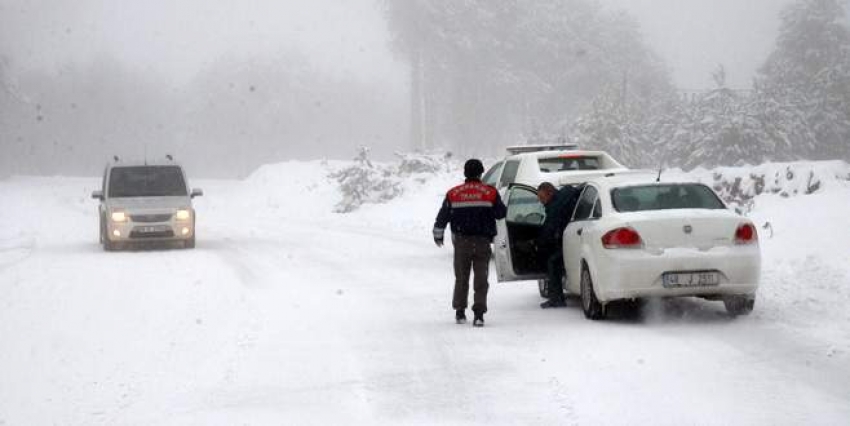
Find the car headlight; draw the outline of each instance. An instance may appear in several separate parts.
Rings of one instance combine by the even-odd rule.
[[[181,209],[176,212],[175,217],[177,220],[184,221],[189,220],[191,217],[191,213],[189,210],[185,209]]]
[[[114,222],[123,222],[127,221],[127,216],[125,212],[121,211],[113,211],[111,214],[111,220]]]

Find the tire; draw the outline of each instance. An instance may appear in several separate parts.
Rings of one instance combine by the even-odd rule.
[[[118,243],[113,242],[108,239],[108,237],[104,236],[103,247],[104,251],[110,252],[119,250],[120,247]]]
[[[184,241],[183,244],[184,249],[194,249],[196,245],[196,240],[194,234],[191,238]]]
[[[589,271],[586,265],[583,265],[581,275],[580,285],[582,309],[586,318],[592,320],[600,320],[605,318],[606,314],[606,309],[597,299]]]
[[[549,297],[549,289],[548,280],[546,279],[539,279],[538,282],[538,286],[540,297],[548,299]]]
[[[728,314],[734,317],[742,315],[748,315],[753,311],[754,307],[755,298],[746,296],[733,296],[722,299]]]
[[[113,243],[108,237],[105,222],[101,217],[101,223],[100,242],[103,246],[103,250],[109,252],[115,251],[119,249],[118,243]]]

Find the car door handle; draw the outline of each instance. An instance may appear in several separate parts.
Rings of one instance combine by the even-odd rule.
[[[583,232],[583,228],[581,228],[577,230],[577,235],[580,236],[581,236]]]

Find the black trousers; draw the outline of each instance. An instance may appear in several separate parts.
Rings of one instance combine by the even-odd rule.
[[[562,250],[559,247],[559,249],[549,253],[546,257],[548,288],[548,298],[551,300],[563,300],[564,298],[563,280],[565,273]]]
[[[474,293],[472,311],[479,314],[487,313],[487,296],[489,288],[488,277],[491,254],[491,238],[487,237],[454,235],[452,240],[454,247],[454,262],[455,282],[452,305],[455,310],[466,309],[468,305],[470,272],[474,273],[473,286]]]

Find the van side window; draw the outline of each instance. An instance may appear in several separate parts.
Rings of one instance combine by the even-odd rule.
[[[486,173],[482,179],[483,183],[490,185],[495,187],[498,182],[497,180],[499,176],[499,172],[503,166],[503,162],[499,162],[491,167]]]
[[[499,187],[505,187],[509,185],[514,182],[517,174],[520,163],[520,160],[512,160],[505,163],[501,178]]]

